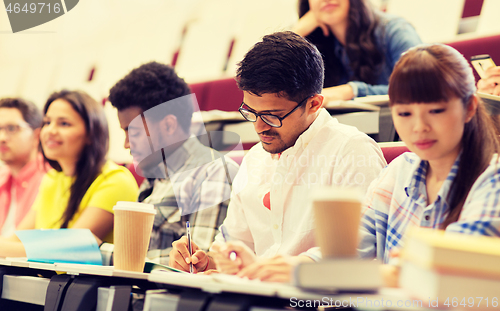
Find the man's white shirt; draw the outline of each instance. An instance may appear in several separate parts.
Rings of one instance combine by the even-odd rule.
[[[240,240],[256,252],[256,256],[271,257],[278,254],[297,255],[315,246],[314,237],[314,218],[308,195],[314,187],[330,185],[334,187],[350,188],[355,187],[365,193],[372,180],[376,178],[380,171],[386,164],[382,152],[374,140],[354,127],[341,124],[322,108],[316,119],[307,130],[301,134],[294,145],[278,155],[272,155],[264,150],[261,143],[252,147],[244,158],[242,164],[233,184],[233,192],[224,225],[232,239]],[[269,193],[270,210],[264,203],[264,197]],[[220,233],[216,238],[215,242],[225,242]]]

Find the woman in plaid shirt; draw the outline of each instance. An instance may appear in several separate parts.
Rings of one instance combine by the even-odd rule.
[[[399,135],[411,152],[403,154],[390,163],[370,186],[363,212],[359,253],[364,258],[377,258],[389,264],[391,260],[390,251],[403,246],[402,238],[411,226],[425,227],[476,235],[500,236],[500,167],[497,154],[499,149],[498,137],[481,101],[476,95],[476,88],[472,70],[465,58],[457,51],[447,45],[422,45],[411,49],[404,54],[396,66],[389,83],[390,104],[395,127]]]

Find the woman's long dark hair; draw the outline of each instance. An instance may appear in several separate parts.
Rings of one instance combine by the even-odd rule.
[[[474,95],[476,91],[475,82],[472,70],[467,61],[459,52],[448,46],[440,44],[433,45],[421,45],[408,50],[401,58],[395,66],[389,82],[389,94],[391,107],[396,104],[443,102],[455,98],[460,98],[466,110],[474,99]],[[500,147],[493,123],[486,111],[483,103],[479,100],[477,111],[470,121],[465,124],[463,136],[461,142],[461,153],[460,164],[455,178],[451,186],[447,200],[449,208],[448,214],[441,226],[443,230],[450,224],[458,220],[467,196],[476,179],[481,175],[488,166],[494,154],[499,152]]]
[[[384,61],[382,53],[377,47],[374,32],[378,25],[381,21],[370,3],[366,0],[349,0],[348,26],[346,34],[346,42],[345,49],[350,61],[350,65],[353,71],[353,76],[348,78],[352,81],[355,80],[364,82],[370,84],[375,84],[380,70]],[[325,76],[324,87],[329,87],[339,85],[339,74],[343,69],[341,62],[335,55],[333,50],[332,35],[325,37],[322,33],[321,29],[318,28],[309,35],[305,37],[318,47],[318,50],[322,53],[325,66]],[[309,11],[310,8],[308,0],[299,0],[299,18]]]
[[[64,213],[61,219],[62,223],[61,228],[67,228],[69,223],[78,209],[82,199],[90,186],[100,173],[105,162],[109,144],[109,132],[107,122],[102,105],[98,103],[87,94],[81,91],[72,91],[64,90],[53,94],[48,98],[43,111],[45,115],[51,103],[58,99],[62,99],[69,103],[76,112],[81,116],[84,121],[88,137],[91,143],[85,145],[76,164],[75,171],[75,179],[70,188],[70,197]],[[51,160],[46,157],[42,150],[43,155],[46,161],[57,171],[62,171],[61,167],[57,161]]]

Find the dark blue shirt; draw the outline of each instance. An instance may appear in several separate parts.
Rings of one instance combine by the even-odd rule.
[[[422,43],[422,42],[414,27],[403,18],[388,14],[379,12],[380,21],[375,31],[375,36],[376,44],[383,57],[383,62],[379,70],[376,75],[376,82],[373,86],[362,81],[351,81],[350,79],[353,75],[353,70],[350,64],[350,60],[343,45],[332,35],[330,35],[333,46],[333,53],[340,61],[343,70],[334,72],[329,72],[329,68],[325,68],[325,75],[338,75],[337,85],[348,84],[353,88],[354,97],[360,97],[368,95],[384,95],[388,93],[388,86],[389,78],[396,63],[399,59],[402,53],[412,47]],[[319,47],[320,52],[324,55],[331,53],[332,51],[324,51]],[[314,44],[314,38],[310,39]],[[326,88],[333,85],[325,85]]]

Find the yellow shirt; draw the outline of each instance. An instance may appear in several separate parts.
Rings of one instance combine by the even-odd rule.
[[[83,197],[79,208],[68,225],[70,229],[88,206],[101,208],[113,214],[113,207],[117,201],[136,201],[138,193],[138,186],[133,176],[127,168],[118,165],[108,160],[103,167],[102,172],[93,182]],[[33,206],[36,212],[36,216],[35,229],[59,229],[62,223],[61,219],[66,208],[69,200],[70,193],[69,189],[75,178],[72,176],[67,176],[62,172],[51,170],[46,174],[42,180],[38,194]],[[112,243],[113,239],[113,233],[111,232],[102,240]]]

